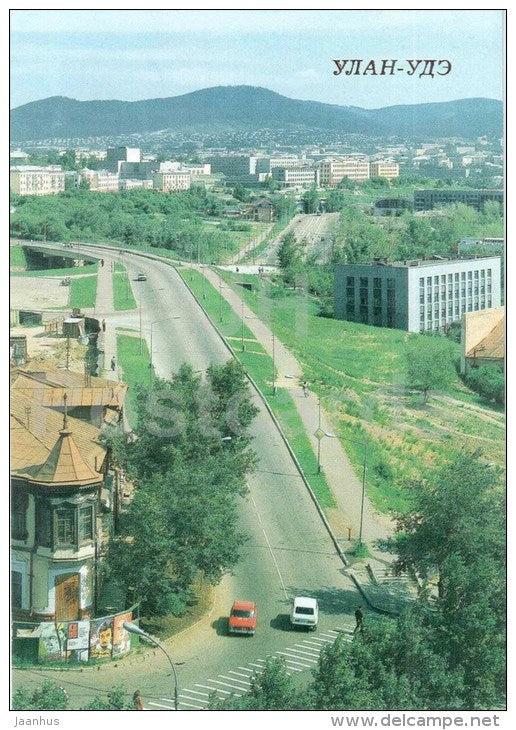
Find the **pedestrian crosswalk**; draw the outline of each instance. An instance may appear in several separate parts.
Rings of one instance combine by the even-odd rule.
[[[238,666],[227,670],[213,678],[201,680],[190,688],[181,688],[179,692],[179,710],[187,711],[207,709],[210,696],[214,695],[220,700],[226,699],[230,696],[240,697],[250,689],[253,675],[262,672],[266,663],[266,658],[257,658],[243,666]],[[295,635],[299,640],[290,646],[279,649],[268,657],[282,658],[285,662],[286,668],[289,675],[307,671],[317,666],[320,653],[325,646],[334,642],[339,635],[344,634],[348,640],[352,640],[353,630],[348,626],[325,630],[321,630],[304,639],[299,634]],[[174,699],[164,697],[145,703],[145,710],[174,710]]]

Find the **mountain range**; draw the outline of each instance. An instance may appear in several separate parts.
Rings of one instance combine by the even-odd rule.
[[[471,139],[484,135],[497,138],[503,135],[503,106],[501,100],[474,98],[445,102],[399,105],[373,109],[334,105],[288,98],[265,88],[248,86],[217,86],[178,96],[137,101],[101,100],[83,101],[61,96],[54,96],[22,105],[10,110],[11,140],[17,143],[29,140],[60,138],[78,138],[152,133],[160,130],[255,129],[318,129],[347,134],[355,133],[373,137],[430,138],[455,137]]]

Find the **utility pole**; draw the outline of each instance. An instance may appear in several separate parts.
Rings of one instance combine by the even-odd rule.
[[[242,299],[241,306],[241,340],[242,352],[246,351],[245,350],[244,335],[244,302]]]
[[[139,324],[140,350],[140,354],[141,356],[143,351],[142,334],[142,309],[141,296],[140,294],[139,301]]]
[[[318,473],[322,472],[321,471],[321,438],[318,438],[318,450],[317,459]],[[321,432],[321,400],[319,397],[318,404],[318,431]]]
[[[66,369],[69,370],[70,350],[70,338],[68,334],[67,338],[66,351]]]

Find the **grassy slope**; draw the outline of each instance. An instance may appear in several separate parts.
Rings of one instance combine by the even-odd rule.
[[[150,358],[146,342],[143,339],[140,355],[140,341],[138,337],[117,334],[117,350],[118,362],[122,372],[122,380],[128,384],[129,388],[126,403],[127,414],[130,423],[133,428],[136,424],[136,387],[140,385],[148,386],[149,382]]]
[[[222,310],[219,292],[198,272],[180,271],[208,313],[236,351],[239,359],[268,399],[269,404],[279,421],[322,507],[327,508],[334,507],[335,503],[323,474],[317,474],[317,461],[293,401],[287,390],[278,387],[276,396],[272,397],[272,378],[273,364],[271,359],[244,324],[244,337],[246,341],[246,352],[241,352],[241,318],[236,315],[226,301],[222,299]]]
[[[12,272],[11,276],[40,277],[46,277],[73,276],[95,274],[98,270],[98,263],[90,264],[80,267],[72,267],[41,270],[30,270],[18,272]]]
[[[121,265],[117,264],[115,270],[112,274],[114,309],[117,311],[135,309],[137,306],[130,284],[126,269]],[[121,270],[117,267],[121,266]]]
[[[90,308],[95,306],[97,283],[97,275],[73,278],[72,278],[70,286],[70,299],[69,306],[72,308]]]
[[[420,395],[413,394],[404,387],[405,350],[408,334],[400,330],[384,329],[348,322],[317,317],[317,304],[311,297],[275,286],[254,277],[239,277],[252,279],[259,289],[250,292],[234,285],[235,275],[223,273],[227,283],[243,294],[249,306],[264,320],[273,319],[275,332],[297,357],[313,390],[321,396],[324,409],[331,415],[335,430],[341,438],[367,442],[368,462],[367,476],[368,492],[374,503],[381,510],[406,508],[406,496],[402,485],[404,480],[421,477],[425,467],[450,457],[457,451],[480,448],[488,459],[504,466],[504,416],[500,411],[467,389],[457,377],[447,392],[433,394],[425,407]],[[343,439],[343,445],[359,473],[363,461],[363,449]],[[459,355],[459,346],[455,344],[455,353]]]
[[[27,261],[24,248],[20,246],[10,245],[10,251],[9,258],[11,267],[24,267],[27,265]]]

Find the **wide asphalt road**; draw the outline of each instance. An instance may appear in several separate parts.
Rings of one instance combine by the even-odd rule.
[[[195,710],[205,706],[210,692],[217,690],[220,698],[248,689],[250,673],[262,666],[266,655],[284,656],[290,672],[302,678],[315,665],[320,648],[337,635],[336,630],[351,628],[351,617],[359,598],[353,583],[344,573],[344,567],[284,443],[259,397],[253,391],[253,399],[260,411],[252,426],[253,446],[259,458],[257,470],[248,480],[249,496],[241,502],[240,528],[249,538],[233,576],[226,576],[218,589],[213,614],[194,629],[166,643],[176,662],[180,689],[180,709]],[[142,329],[149,343],[151,321],[153,325],[153,361],[158,374],[166,379],[186,361],[196,370],[205,370],[209,363],[225,363],[230,354],[175,270],[167,264],[124,253],[121,258],[103,251],[104,260],[123,260],[132,279],[139,272],[146,273],[147,281],[131,283],[138,301],[141,297]],[[121,681],[131,689],[140,688],[146,709],[173,709],[172,694],[173,681],[165,657],[158,652],[139,662],[121,662],[117,668],[107,665],[98,670],[85,669],[83,673],[71,676],[58,673],[59,684],[67,687],[73,706],[82,706],[86,697]],[[290,631],[288,623],[289,602],[296,595],[307,595],[319,598],[320,622],[318,632],[311,634]],[[258,628],[255,637],[230,637],[226,635],[227,616],[231,603],[235,598],[256,601],[258,609]],[[139,328],[139,313],[118,314],[121,323]],[[16,683],[30,679],[27,672],[17,673]]]

